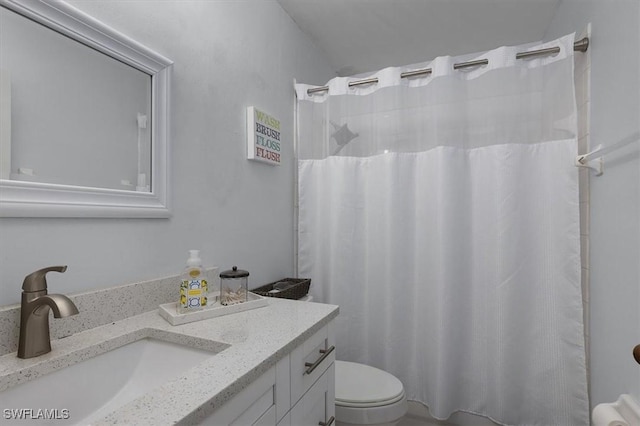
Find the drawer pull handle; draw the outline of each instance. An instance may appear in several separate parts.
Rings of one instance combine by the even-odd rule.
[[[335,347],[333,344],[330,348],[326,349],[320,349],[319,351],[321,355],[315,362],[311,363],[305,363],[305,367],[307,367],[307,368],[303,374],[311,374],[318,366],[330,353],[334,351]]]
[[[333,424],[335,420],[335,417],[333,416],[331,416],[329,420],[325,423],[326,422],[319,422],[319,426],[329,426]]]

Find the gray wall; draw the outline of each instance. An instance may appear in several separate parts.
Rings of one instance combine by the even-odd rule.
[[[604,176],[591,178],[590,213],[590,226],[591,380],[592,404],[614,401],[622,393],[631,393],[640,401],[640,369],[631,356],[632,348],[640,342],[640,142],[605,157]],[[636,0],[563,0],[547,32],[546,40],[575,31],[579,33],[592,22],[591,67],[591,121],[590,138],[592,147],[611,144],[640,129],[640,2]]]
[[[335,75],[322,54],[300,30],[285,12],[273,0],[197,1],[75,1],[71,4],[174,61],[172,94],[171,169],[173,217],[169,219],[0,219],[0,305],[19,302],[22,280],[27,273],[47,265],[66,264],[70,266],[65,274],[49,274],[49,292],[73,293],[181,273],[190,248],[201,249],[204,265],[226,268],[236,265],[250,271],[250,288],[287,276],[293,273],[293,184],[294,180],[293,133],[294,78],[313,84],[322,84]],[[275,167],[246,160],[245,108],[253,104],[282,121],[283,165]]]

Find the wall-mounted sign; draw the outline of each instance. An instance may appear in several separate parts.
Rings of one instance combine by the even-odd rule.
[[[267,163],[273,165],[279,165],[281,162],[281,134],[280,121],[273,117],[254,107],[247,107],[247,137],[248,159]]]

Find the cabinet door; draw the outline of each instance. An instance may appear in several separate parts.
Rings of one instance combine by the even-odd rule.
[[[277,426],[292,426],[291,423],[291,419],[290,412],[288,412],[277,424]]]
[[[290,355],[288,354],[276,364],[276,382],[275,391],[276,419],[279,423],[285,415],[289,412],[291,406],[290,389]]]
[[[335,375],[334,366],[333,362],[314,384],[309,389],[292,409],[290,413],[292,425],[303,426],[334,425],[335,416],[335,407],[334,403],[335,393]]]

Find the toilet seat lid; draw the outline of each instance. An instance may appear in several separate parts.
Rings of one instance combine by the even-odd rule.
[[[399,379],[389,373],[374,367],[357,363],[342,361],[335,361],[335,397],[336,403],[344,403],[345,405],[356,404],[372,404],[379,403],[379,405],[392,402],[402,398],[404,394],[403,386]]]

